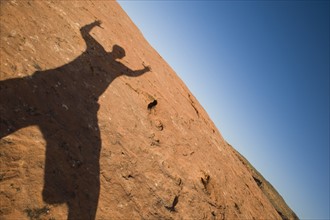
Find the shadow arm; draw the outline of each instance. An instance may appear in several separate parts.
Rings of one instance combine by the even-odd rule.
[[[101,27],[101,21],[97,20],[80,28],[80,32],[86,44],[87,48],[87,50],[92,49],[96,49],[100,48],[104,49],[103,48],[90,34],[90,32],[95,26]]]
[[[151,71],[151,67],[149,66],[145,66],[143,63],[144,68],[139,70],[131,70],[130,68],[126,68],[126,70],[124,74],[131,77],[137,77],[144,74],[144,73],[149,72]]]

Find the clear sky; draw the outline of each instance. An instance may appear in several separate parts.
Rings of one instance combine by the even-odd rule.
[[[248,159],[279,192],[301,219],[329,219],[329,13],[330,9],[329,1],[124,1],[119,3],[139,28],[149,42],[179,75],[206,110],[226,140]]]

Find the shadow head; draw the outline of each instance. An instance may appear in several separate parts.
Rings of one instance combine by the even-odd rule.
[[[113,59],[123,59],[121,58],[125,57],[126,54],[124,48],[122,48],[122,47],[118,45],[114,45],[112,49],[112,52],[111,53],[113,57]]]

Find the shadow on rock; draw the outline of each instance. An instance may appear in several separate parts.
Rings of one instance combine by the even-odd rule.
[[[46,155],[44,181],[43,198],[46,203],[51,204],[67,203],[69,210],[68,219],[95,219],[100,189],[99,175],[100,171],[99,163],[101,146],[101,141],[97,115],[99,108],[98,99],[116,77],[123,75],[137,77],[151,70],[146,65],[144,69],[133,71],[118,61],[125,56],[125,50],[116,44],[111,52],[107,52],[89,33],[95,27],[101,25],[100,20],[84,26],[80,29],[82,36],[86,42],[87,48],[81,55],[71,62],[57,68],[44,71],[37,71],[31,77],[17,78],[0,81],[0,139],[22,128],[36,124],[40,129],[46,142]]]

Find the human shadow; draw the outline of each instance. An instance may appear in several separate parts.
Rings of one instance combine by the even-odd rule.
[[[97,26],[101,27],[99,20],[82,27],[80,31],[87,47],[85,51],[73,61],[57,68],[43,71],[36,71],[31,77],[17,78],[0,81],[0,139],[24,127],[35,125],[39,127],[46,142],[46,154],[44,176],[43,200],[49,204],[67,203],[69,211],[67,219],[95,219],[100,189],[100,168],[99,164],[101,145],[101,139],[97,116],[99,108],[98,99],[114,79],[122,75],[137,77],[151,70],[147,65],[142,69],[134,71],[130,69],[117,60],[125,57],[125,50],[117,45],[113,46],[112,52],[108,52],[90,35],[90,31]]]

